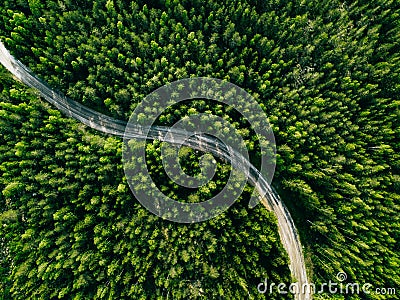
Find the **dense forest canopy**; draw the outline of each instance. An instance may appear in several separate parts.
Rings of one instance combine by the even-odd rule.
[[[127,120],[138,103],[150,92],[168,82],[194,76],[206,76],[227,80],[245,89],[260,103],[273,127],[277,144],[277,167],[273,183],[293,215],[305,249],[310,279],[315,283],[333,281],[340,270],[347,273],[349,282],[369,282],[377,287],[398,287],[400,282],[399,236],[400,146],[400,3],[396,1],[267,1],[125,1],[121,0],[71,1],[4,0],[0,6],[0,38],[15,56],[51,85],[73,99],[108,115]],[[203,223],[188,225],[170,223],[150,214],[131,195],[123,173],[121,160],[122,140],[94,132],[65,117],[39,99],[36,93],[19,85],[1,68],[0,121],[0,295],[5,299],[49,298],[216,299],[265,298],[257,292],[257,284],[266,278],[275,282],[291,283],[287,256],[280,243],[274,216],[260,205],[251,210],[246,206],[253,188],[248,186],[238,202],[221,216]],[[209,101],[196,100],[170,109],[159,119],[160,125],[170,125],[194,111],[217,114],[239,128],[253,159],[257,165],[257,141],[247,123],[227,108]],[[177,200],[188,194],[176,185],[167,181],[160,162],[160,141],[147,142],[147,156],[149,169],[163,191]],[[217,176],[206,186],[192,193],[188,201],[199,201],[222,188],[231,169],[224,161],[218,161]],[[182,149],[182,164],[189,174],[199,170],[198,153],[190,149]],[[390,299],[375,293],[367,295],[314,295],[323,299]],[[289,295],[268,294],[267,299],[288,299]]]

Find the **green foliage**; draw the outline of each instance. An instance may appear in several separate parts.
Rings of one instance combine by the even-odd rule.
[[[73,121],[61,117],[60,113],[50,108],[19,85],[6,85],[0,99],[2,129],[1,133],[0,166],[3,175],[0,179],[0,253],[1,297],[6,298],[24,299],[31,298],[74,298],[78,299],[105,298],[163,299],[167,296],[176,299],[198,298],[205,299],[222,297],[235,298],[250,294],[254,299],[258,299],[257,285],[263,277],[272,276],[277,280],[289,283],[290,277],[287,257],[280,244],[274,217],[261,206],[249,213],[246,208],[251,189],[247,189],[240,201],[226,213],[208,222],[189,225],[168,222],[152,215],[133,198],[123,175],[121,157],[121,141],[114,138],[101,136],[86,129]],[[149,145],[149,160],[159,160],[158,142]],[[184,168],[198,168],[198,162],[185,160]],[[20,119],[16,123],[7,117],[14,114]],[[186,156],[194,157],[194,151],[186,148]],[[221,181],[228,168],[221,165]],[[161,178],[156,168],[152,171]],[[199,197],[200,192],[192,195]]]
[[[329,282],[340,271],[347,272],[349,282],[371,282],[377,287],[395,287],[399,285],[399,229],[400,153],[399,130],[400,46],[399,5],[397,1],[357,1],[350,3],[338,1],[237,1],[234,6],[230,1],[145,1],[99,0],[91,2],[61,1],[5,1],[0,8],[1,24],[0,37],[16,56],[52,85],[72,98],[109,115],[127,119],[145,95],[167,82],[191,76],[208,76],[226,79],[243,87],[257,99],[269,117],[278,145],[277,167],[274,183],[294,216],[307,252],[310,274],[314,282]],[[261,296],[254,290],[266,275],[276,282],[289,281],[285,255],[281,254],[274,221],[261,207],[249,212],[245,207],[248,193],[224,215],[215,220],[189,227],[163,222],[150,215],[130,197],[121,169],[119,141],[94,134],[63,118],[53,110],[43,108],[33,96],[1,75],[2,99],[0,105],[1,142],[1,179],[0,240],[5,259],[1,260],[0,271],[5,298],[34,296],[52,298],[167,298],[215,298],[240,299]],[[257,166],[257,142],[245,121],[224,107],[205,101],[198,101],[172,108],[159,118],[159,124],[168,125],[196,111],[214,113],[233,123],[242,133]],[[159,142],[148,143],[148,157],[153,174],[167,194],[194,202],[213,192],[213,187],[190,193],[164,181],[160,163]],[[196,174],[198,166],[197,154],[188,152],[182,163],[188,172]],[[227,170],[223,162],[219,162],[215,190],[222,186]],[[367,299],[384,299],[376,294],[361,296]],[[337,297],[323,294],[324,299]]]

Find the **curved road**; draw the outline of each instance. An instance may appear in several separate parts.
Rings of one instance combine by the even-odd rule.
[[[309,286],[301,244],[296,228],[289,212],[277,193],[275,192],[257,169],[245,158],[233,149],[229,149],[222,143],[218,140],[206,135],[195,135],[188,139],[182,139],[183,136],[187,138],[187,133],[180,132],[176,130],[172,131],[167,127],[157,126],[152,126],[149,130],[148,135],[143,134],[145,128],[138,126],[129,126],[128,136],[125,133],[127,122],[104,115],[66,97],[66,96],[51,89],[45,82],[41,80],[28,68],[10,54],[0,40],[0,62],[19,80],[26,85],[39,91],[40,95],[64,114],[81,122],[88,126],[101,132],[121,137],[127,136],[127,137],[140,139],[157,139],[171,143],[178,144],[183,144],[202,151],[208,151],[219,157],[229,161],[235,168],[248,171],[246,175],[251,183],[257,190],[264,205],[275,213],[278,223],[278,230],[283,247],[287,251],[290,261],[290,269],[293,277],[296,279],[301,291],[304,286],[306,287],[305,292],[296,294],[296,299],[301,300],[307,300],[311,299],[311,294],[308,287]]]

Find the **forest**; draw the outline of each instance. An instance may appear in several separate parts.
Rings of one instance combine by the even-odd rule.
[[[166,83],[185,78],[201,76],[227,80],[246,90],[262,107],[275,134],[277,153],[273,184],[293,216],[303,246],[309,280],[317,284],[337,280],[338,271],[347,273],[347,282],[370,283],[375,287],[398,288],[400,283],[400,4],[398,0],[354,1],[349,3],[337,0],[278,0],[194,1],[162,0],[150,1],[98,0],[92,1],[56,0],[3,0],[0,6],[0,39],[13,54],[41,78],[72,99],[107,115],[126,121],[145,96]],[[290,294],[259,294],[256,286],[265,279],[288,284],[292,281],[288,258],[279,239],[276,217],[261,205],[249,210],[248,204],[253,188],[248,184],[236,203],[221,215],[207,221],[188,225],[166,221],[148,212],[130,192],[122,163],[122,139],[101,134],[63,115],[33,91],[15,80],[4,68],[0,70],[0,299],[292,299]],[[148,170],[162,191],[174,199],[196,203],[222,189],[230,172],[230,164],[218,159],[216,176],[206,185],[190,193],[167,179],[161,160],[161,141],[146,141]],[[221,117],[240,130],[255,167],[259,164],[259,143],[248,123],[226,106],[199,99],[170,108],[158,119],[159,125],[169,126],[195,112],[210,113]],[[198,153],[189,147],[181,151],[181,165],[189,175],[200,171]],[[314,294],[314,299],[400,299],[398,295],[362,294],[356,295]]]

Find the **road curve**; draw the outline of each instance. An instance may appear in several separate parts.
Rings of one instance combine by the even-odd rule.
[[[19,61],[12,56],[0,40],[0,61],[16,78],[29,87],[37,90],[44,99],[53,105],[63,113],[68,116],[77,120],[92,128],[101,132],[121,137],[127,137],[141,139],[156,139],[177,144],[183,144],[195,149],[203,151],[208,151],[220,158],[227,160],[236,168],[242,170],[248,170],[246,175],[249,181],[257,190],[261,198],[263,205],[274,212],[277,218],[279,235],[284,248],[287,252],[290,260],[290,270],[299,287],[307,287],[304,293],[296,293],[295,298],[299,300],[308,300],[312,298],[309,288],[302,248],[298,234],[292,218],[289,212],[279,196],[256,168],[245,158],[233,149],[227,149],[225,145],[218,140],[206,135],[195,135],[186,140],[181,138],[183,136],[187,137],[187,133],[180,132],[176,130],[172,131],[167,127],[159,126],[152,126],[149,130],[147,135],[144,135],[145,129],[140,126],[129,126],[128,134],[125,133],[127,122],[104,115],[68,98],[64,95],[52,89],[43,81],[38,78],[32,71]]]

